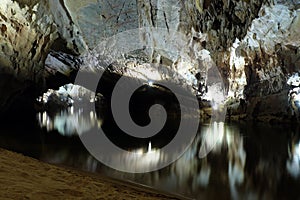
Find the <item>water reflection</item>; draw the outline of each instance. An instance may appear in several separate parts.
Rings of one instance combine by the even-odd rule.
[[[71,136],[75,137],[84,134],[89,134],[100,129],[102,125],[103,120],[101,119],[101,115],[97,115],[91,108],[92,104],[86,104],[86,102],[82,104],[85,105],[84,108],[81,107],[76,110],[75,111],[73,106],[56,113],[41,112],[37,114],[37,118],[40,126],[45,129],[49,132],[54,130],[58,132],[61,136]],[[151,142],[148,143],[148,148],[131,148],[126,151],[123,151],[123,153],[114,154],[114,156],[110,155],[109,154],[107,158],[105,154],[102,159],[108,159],[111,164],[115,166],[119,163],[123,163],[123,169],[127,169],[126,171],[135,169],[137,171],[148,171],[152,168],[158,166],[163,160],[167,159],[167,155],[166,155],[157,148],[152,148]],[[54,163],[64,163],[66,160],[66,152],[60,152],[57,156],[57,158],[46,158],[49,162]],[[114,132],[114,128],[110,127],[111,129],[108,134],[112,134]],[[127,141],[122,141],[122,139],[118,139],[122,143],[127,143]]]
[[[229,126],[224,126],[223,122],[218,123],[214,121],[213,126],[202,126],[201,131],[202,138],[202,142],[212,150],[211,154],[223,154],[227,148],[228,170],[228,178],[231,194],[234,199],[238,198],[237,190],[236,187],[242,184],[244,180],[244,172],[246,157],[246,153],[244,149],[243,138],[239,133],[239,131],[237,128]],[[207,186],[209,183],[209,178],[211,171],[210,165],[207,163],[207,159],[203,164],[203,170],[202,167],[199,176],[199,181],[206,183],[200,185]],[[200,149],[200,156],[203,149]]]
[[[101,126],[103,118],[99,121],[89,109],[75,110],[70,108],[56,113],[39,113],[38,118],[41,125],[46,128],[39,132],[41,144],[31,138],[21,137],[17,142],[18,137],[11,136],[11,131],[5,138],[1,129],[1,147],[17,147],[19,152],[34,155],[27,152],[38,148],[38,153],[34,154],[37,158],[48,162],[65,165],[92,172],[106,175],[114,178],[128,180],[154,187],[158,189],[180,194],[184,196],[199,199],[255,199],[299,199],[300,195],[298,192],[300,185],[300,127],[282,126],[272,126],[260,124],[230,124],[216,123],[211,126],[207,124],[202,124],[198,134],[193,143],[181,158],[164,169],[149,173],[137,174],[123,173],[105,166],[93,158],[85,149],[76,135],[83,133],[91,128]],[[132,148],[131,151],[135,152],[135,156],[123,154],[114,159],[121,159],[132,167],[143,167],[159,162],[164,156],[153,144],[148,143],[142,148]],[[215,145],[211,152],[203,159],[199,156],[202,144]],[[26,149],[25,144],[31,147]],[[64,137],[70,135],[74,137]]]
[[[288,150],[289,154],[289,159],[287,161],[286,167],[288,171],[288,172],[293,178],[297,179],[300,175],[300,144],[299,140],[298,142],[294,140],[293,141],[291,145]]]
[[[222,143],[224,135],[224,124],[223,122],[217,123],[218,122],[213,122],[210,126],[210,127],[203,126],[201,131],[202,139],[202,145],[199,151],[199,157],[202,158],[208,156],[206,155],[212,151],[220,151],[221,143]]]
[[[224,125],[224,123],[215,123],[211,126],[207,124],[202,125],[199,136],[193,145],[184,156],[171,166],[171,168],[178,177],[177,181],[184,186],[190,186],[189,182],[193,183],[190,188],[185,187],[181,188],[176,188],[176,192],[178,189],[182,192],[190,191],[190,196],[195,197],[202,198],[206,189],[210,190],[216,182],[223,184],[227,189],[228,185],[232,199],[238,198],[237,187],[243,183],[244,177],[244,171],[246,156],[243,143],[243,137],[239,134],[239,130],[233,126]],[[195,148],[199,146],[200,143],[203,143],[207,146],[213,146],[212,150],[206,158],[197,157],[199,149]],[[228,198],[229,192],[225,194]],[[185,164],[188,163],[188,166]]]
[[[161,149],[152,149],[151,146],[151,141],[148,146],[148,150],[144,151],[142,148],[131,151],[130,152],[116,155],[112,158],[111,157],[111,162],[114,166],[118,166],[115,164],[119,163],[123,163],[124,166],[121,168],[126,169],[130,169],[134,171],[144,171],[142,170],[148,171],[152,168],[156,166],[158,166],[159,162],[160,162],[165,159],[165,155],[159,150]]]
[[[59,112],[52,115],[46,111],[38,113],[37,118],[39,123],[41,127],[45,127],[48,131],[57,130],[61,135],[66,136],[79,135],[86,132],[90,130],[94,127],[101,127],[102,123],[102,120],[97,118],[96,113],[90,109],[86,108],[84,109],[82,108],[75,111],[73,106],[71,106],[66,109],[62,110]]]

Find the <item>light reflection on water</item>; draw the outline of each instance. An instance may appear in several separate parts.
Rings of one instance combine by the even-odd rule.
[[[83,133],[88,131],[94,127],[98,127],[99,128],[102,124],[102,120],[97,118],[96,113],[90,109],[84,110],[86,109],[79,109],[75,112],[73,106],[54,114],[54,116],[49,115],[46,111],[38,113],[37,116],[38,121],[41,127],[45,127],[48,131],[57,130],[61,135],[66,136],[79,135]]]
[[[75,110],[70,108],[54,114],[44,113],[38,113],[38,122],[44,128],[39,133],[42,139],[42,146],[34,156],[44,161],[52,163],[61,164],[119,179],[124,179],[151,186],[158,189],[180,194],[184,196],[200,199],[218,199],[222,196],[222,199],[280,199],[284,198],[295,199],[299,198],[298,191],[300,187],[300,140],[299,127],[281,126],[273,126],[254,124],[230,124],[216,123],[211,126],[203,123],[194,142],[181,158],[166,168],[154,172],[141,174],[132,174],[120,172],[105,166],[94,159],[85,149],[76,136],[92,128],[101,126],[103,119],[97,119],[96,115],[86,108],[82,110]],[[133,150],[138,158],[133,163],[129,155],[119,155],[118,159],[122,159],[134,167],[141,167],[158,162],[162,157],[159,150],[148,144],[145,148]],[[23,139],[18,142],[1,138],[1,147],[13,143],[10,148],[18,146],[18,151],[31,155],[26,145],[38,145],[30,140]],[[215,148],[204,158],[199,157],[201,143],[209,144],[216,144]]]
[[[40,126],[48,131],[56,131],[63,136],[76,136],[85,133],[94,128],[100,128],[102,124],[102,119],[99,119],[96,114],[92,109],[85,108],[85,109],[80,108],[80,109],[74,111],[74,106],[56,113],[54,116],[50,116],[47,112],[41,112],[37,114],[37,118]],[[134,149],[131,152],[134,154],[120,154],[116,155],[112,158],[109,158],[113,164],[114,162],[118,163],[121,162],[125,164],[127,169],[147,169],[154,165],[157,166],[159,162],[164,159],[164,154],[160,150],[156,148],[152,148],[150,141],[147,148],[146,152],[144,148]],[[50,162],[59,163],[59,160],[63,159],[51,159]],[[57,156],[62,157],[66,154],[62,154]],[[94,167],[91,168],[94,169]]]
[[[288,171],[291,176],[296,179],[300,177],[300,142],[296,143],[293,142],[289,148],[289,158],[286,165]]]

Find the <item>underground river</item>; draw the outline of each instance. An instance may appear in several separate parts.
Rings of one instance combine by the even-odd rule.
[[[296,125],[269,124],[255,123],[214,123],[210,127],[209,123],[201,123],[195,140],[181,158],[169,166],[157,171],[142,174],[121,172],[108,167],[94,159],[85,148],[78,136],[93,127],[105,126],[110,115],[94,113],[87,108],[74,109],[70,107],[65,109],[59,109],[54,112],[41,111],[30,117],[22,118],[17,121],[3,120],[0,127],[0,147],[15,151],[42,161],[74,168],[92,173],[145,185],[159,190],[177,194],[189,198],[204,199],[211,198],[215,199],[221,196],[225,199],[295,199],[299,197],[300,177],[300,127]],[[125,144],[127,149],[142,149],[145,154],[155,151],[159,152],[159,145],[144,142],[138,143],[129,143],[125,140],[112,137],[120,145]],[[205,140],[209,142],[212,131],[218,131],[216,147],[204,158],[199,157],[200,144]],[[118,131],[113,125],[106,126],[106,131],[112,135]],[[153,157],[149,156],[139,163],[154,162]],[[98,112],[105,113],[105,109]]]

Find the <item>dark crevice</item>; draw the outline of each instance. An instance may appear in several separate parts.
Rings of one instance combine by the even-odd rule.
[[[163,12],[165,24],[167,29],[168,29],[168,33],[169,31],[169,27],[168,22],[166,17],[166,13],[164,12]]]
[[[155,22],[154,17],[156,14],[155,10],[152,4],[151,0],[149,1],[150,9],[150,13],[151,17],[150,15],[151,18],[152,26],[155,26]]]

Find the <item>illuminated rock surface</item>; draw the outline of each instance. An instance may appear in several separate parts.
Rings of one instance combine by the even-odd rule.
[[[1,36],[2,46],[0,54],[1,74],[12,74],[13,80],[5,78],[1,79],[1,86],[3,93],[0,102],[1,107],[9,105],[16,93],[21,93],[33,85],[41,91],[51,87],[57,87],[73,81],[72,72],[76,72],[81,65],[87,64],[92,71],[96,66],[88,59],[97,52],[97,46],[102,39],[120,33],[140,27],[155,27],[178,31],[186,37],[186,47],[179,56],[168,57],[168,52],[173,52],[179,50],[172,48],[159,49],[165,40],[149,30],[149,38],[151,51],[147,51],[146,59],[138,52],[131,55],[131,59],[126,58],[120,69],[113,72],[131,77],[150,79],[154,77],[160,79],[166,77],[160,69],[154,71],[148,67],[150,63],[160,63],[169,67],[171,71],[179,74],[184,79],[177,81],[182,85],[186,84],[192,87],[202,95],[206,96],[202,92],[205,87],[209,66],[216,65],[219,69],[225,85],[228,96],[229,113],[236,118],[251,118],[263,120],[269,116],[276,116],[281,115],[285,118],[291,118],[287,92],[292,88],[286,83],[290,75],[299,70],[299,32],[300,28],[299,7],[299,1],[251,1],[191,0],[183,2],[175,0],[137,1],[131,2],[119,0],[113,2],[105,1],[73,1],[69,0],[59,1],[17,1],[6,0],[1,3],[0,10]],[[179,59],[182,54],[188,55],[188,63]],[[8,87],[4,87],[5,83],[14,83]],[[266,106],[273,100],[272,105]],[[49,54],[50,47],[53,53]]]

